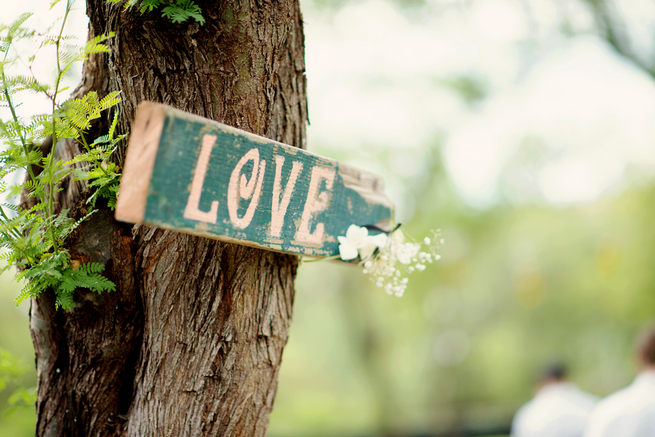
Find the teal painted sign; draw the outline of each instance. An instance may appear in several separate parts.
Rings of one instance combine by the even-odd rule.
[[[324,257],[339,254],[337,236],[344,235],[351,224],[362,226],[372,225],[384,229],[390,225],[393,206],[382,192],[383,182],[374,175],[354,169],[327,158],[163,105],[148,102],[139,105],[128,147],[116,210],[116,219],[132,223],[142,223],[206,237],[288,253]]]

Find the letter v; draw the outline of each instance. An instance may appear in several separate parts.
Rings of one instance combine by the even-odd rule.
[[[275,158],[276,167],[273,191],[272,197],[271,214],[270,236],[275,237],[280,237],[284,220],[297,179],[299,174],[302,170],[303,166],[302,162],[296,161],[293,162],[291,171],[281,199],[280,198],[282,168],[286,159],[282,156],[276,155]]]

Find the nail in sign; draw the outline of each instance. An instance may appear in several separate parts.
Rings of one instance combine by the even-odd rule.
[[[337,236],[344,235],[351,224],[377,226],[384,229],[390,224],[393,206],[382,191],[383,183],[378,177],[303,150],[296,148],[160,104],[145,102],[138,106],[128,147],[115,215],[117,220],[133,223],[142,223],[215,239],[282,252],[321,257],[338,255]]]

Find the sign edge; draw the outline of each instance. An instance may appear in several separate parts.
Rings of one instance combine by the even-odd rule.
[[[116,220],[132,223],[142,223],[144,219],[149,188],[166,114],[166,106],[158,103],[150,102],[141,102],[137,107],[128,145],[115,211]]]

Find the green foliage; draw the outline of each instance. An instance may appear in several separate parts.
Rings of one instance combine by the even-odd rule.
[[[140,13],[150,12],[156,9],[161,9],[161,15],[174,23],[181,23],[186,21],[192,19],[201,24],[205,22],[201,9],[193,0],[106,0],[114,4],[124,2],[124,8],[131,8],[137,5]]]
[[[69,309],[73,306],[73,294],[76,288],[86,288],[96,292],[115,290],[115,285],[101,274],[104,266],[93,263],[84,264],[72,258],[65,246],[66,239],[94,210],[78,220],[70,218],[67,210],[57,211],[55,196],[64,180],[85,180],[92,191],[88,204],[94,209],[98,198],[105,199],[110,208],[114,207],[120,176],[117,166],[109,160],[123,136],[115,135],[117,114],[112,124],[109,133],[89,143],[86,138],[92,122],[120,102],[119,92],[112,92],[101,98],[93,91],[82,97],[61,101],[62,78],[76,63],[84,61],[90,54],[108,52],[105,41],[113,35],[99,36],[89,41],[83,49],[66,47],[63,31],[72,5],[68,0],[58,35],[44,37],[41,46],[55,46],[57,64],[54,86],[40,83],[30,75],[10,75],[21,59],[9,56],[13,44],[25,38],[32,38],[37,34],[24,26],[29,14],[22,15],[12,24],[0,27],[0,44],[4,52],[4,58],[0,64],[0,102],[10,110],[10,119],[0,119],[0,138],[3,147],[0,151],[0,177],[4,180],[21,178],[20,172],[27,171],[28,177],[24,183],[9,186],[5,183],[0,184],[0,194],[14,200],[0,206],[0,246],[5,250],[0,255],[6,263],[5,269],[12,266],[18,268],[17,278],[24,280],[24,287],[17,299],[18,304],[28,298],[37,296],[48,288],[55,292],[57,306]],[[23,117],[18,114],[16,96],[23,92],[39,93],[46,96],[51,103],[51,112]],[[77,141],[83,150],[70,161],[56,159],[54,146],[45,156],[39,145],[49,137],[56,146],[60,140]],[[20,204],[17,197],[22,192],[27,200]]]
[[[25,373],[26,369],[15,357],[6,350],[0,348],[0,393],[14,385],[13,391],[11,391],[7,402],[8,408],[2,410],[3,415],[11,414],[12,411],[20,407],[34,405],[36,398],[36,394],[34,388],[19,387],[15,387],[15,381]]]
[[[3,349],[0,349],[0,391],[4,390],[6,386],[8,381],[16,377],[22,373],[21,367],[14,357],[10,353]]]
[[[73,294],[76,288],[86,288],[96,292],[100,292],[108,290],[115,291],[115,284],[100,274],[104,268],[100,263],[88,263],[77,266],[71,263],[67,252],[63,251],[59,254],[47,257],[34,267],[23,271],[18,277],[28,279],[28,285],[21,291],[18,301],[37,295],[42,289],[51,288],[55,290],[57,306],[70,309],[73,305]]]
[[[97,138],[90,146],[86,146],[89,154],[98,154],[92,159],[100,164],[80,174],[80,179],[84,179],[88,181],[89,187],[93,190],[93,194],[89,197],[88,202],[94,209],[98,198],[104,199],[111,210],[115,210],[116,202],[121,175],[117,164],[113,162],[109,159],[118,146],[119,142],[123,139],[125,135],[116,136],[115,131],[118,120],[118,114],[116,114],[109,130],[108,134]]]
[[[67,210],[49,218],[53,222],[45,226],[41,225],[44,216],[37,214],[31,214],[35,224],[28,229],[26,237],[16,238],[15,247],[20,249],[8,252],[7,260],[21,269],[17,275],[17,279],[26,280],[26,284],[19,294],[17,301],[19,303],[31,297],[36,297],[43,290],[51,288],[55,291],[57,305],[66,308],[71,308],[73,304],[73,293],[76,288],[86,288],[96,292],[115,289],[115,285],[100,274],[103,269],[102,265],[95,263],[80,264],[71,260],[69,252],[61,247],[64,241],[91,213],[76,222],[67,216]],[[59,243],[60,250],[52,251],[52,246],[46,237],[50,232],[39,232],[39,229],[46,229],[51,226]],[[28,265],[30,259],[39,260]],[[17,256],[22,254],[23,258]]]
[[[34,365],[34,351],[29,330],[29,325],[26,307],[15,307],[13,296],[18,293],[20,287],[9,274],[0,275],[0,288],[5,292],[0,294],[0,330],[4,335],[0,336],[0,379],[4,388],[0,388],[0,436],[23,437],[33,437],[36,419],[35,398],[36,376],[36,369]]]

